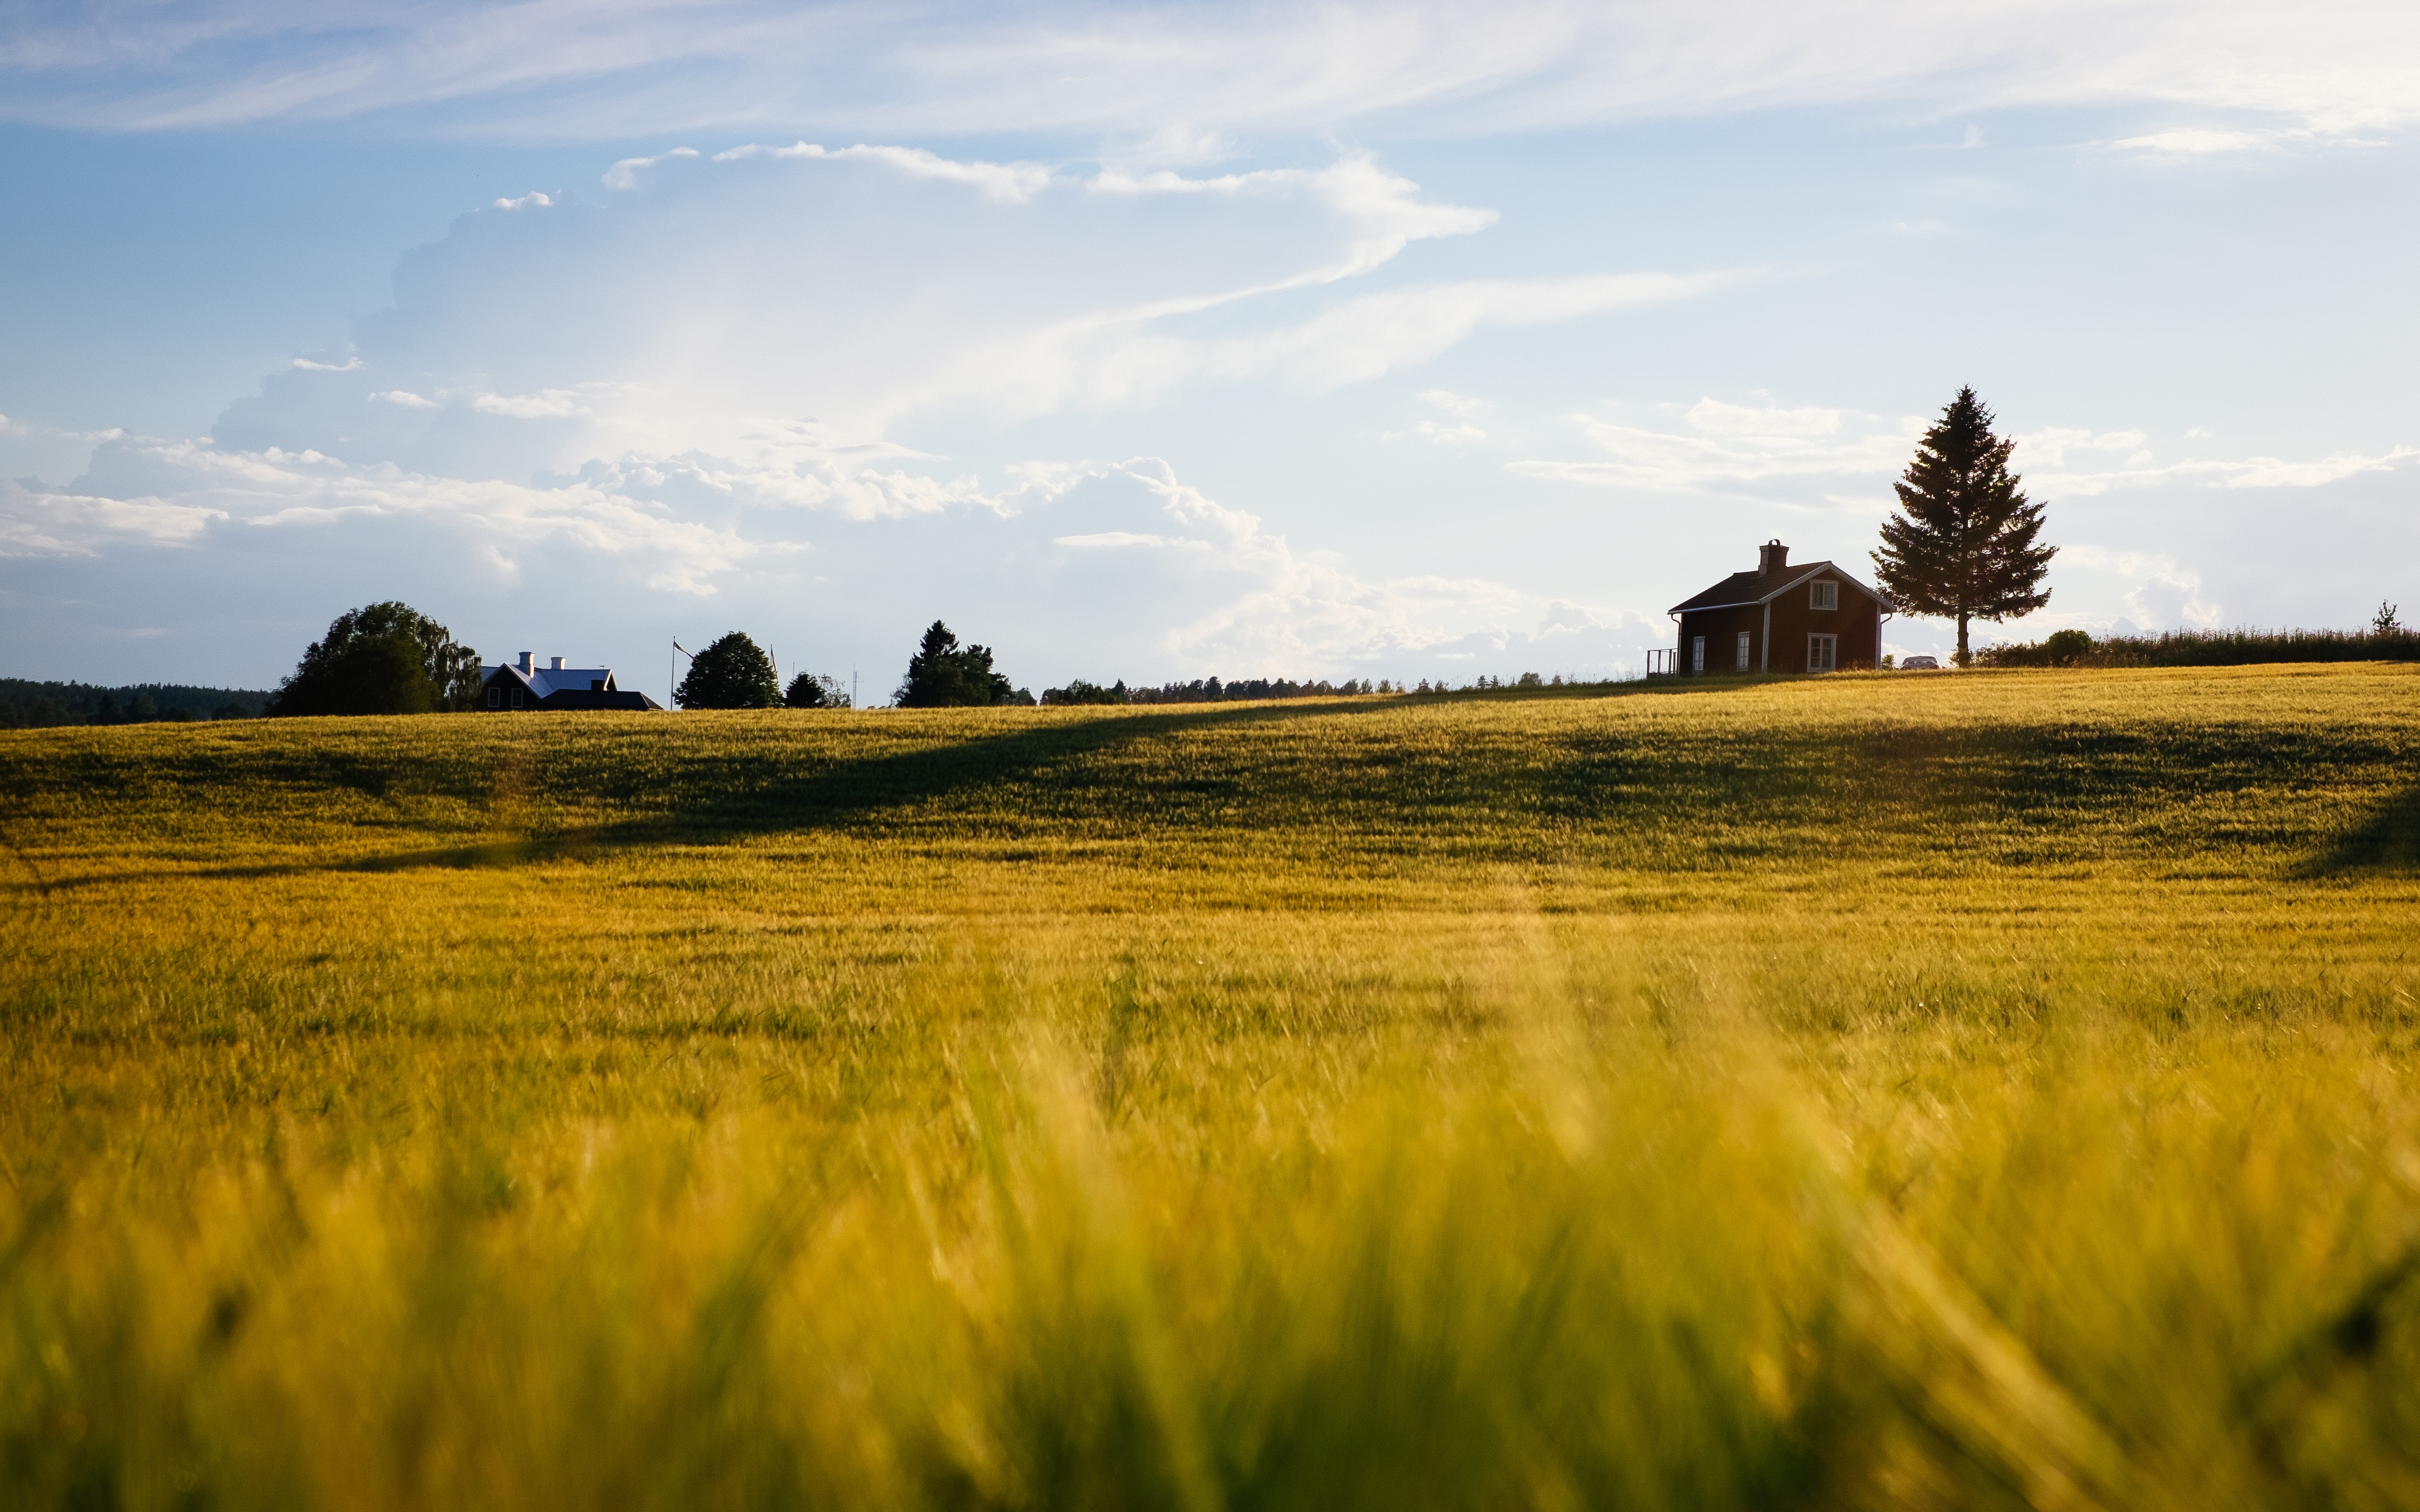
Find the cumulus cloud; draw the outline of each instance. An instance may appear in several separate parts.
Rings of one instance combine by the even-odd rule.
[[[629,457],[526,483],[438,477],[309,452],[229,452],[205,443],[121,439],[101,447],[87,476],[62,489],[0,485],[0,558],[105,558],[129,570],[132,552],[217,548],[227,563],[302,554],[327,566],[339,541],[389,575],[399,559],[433,560],[523,604],[547,604],[555,631],[620,618],[633,590],[695,601],[795,602],[805,581],[849,582],[914,546],[923,590],[946,602],[1015,603],[1017,648],[1052,675],[1393,676],[1544,669],[1602,675],[1633,665],[1644,620],[1540,600],[1497,581],[1428,576],[1373,580],[1183,482],[1164,460],[1027,463],[988,492],[972,478],[942,479],[892,468],[859,467],[848,478],[869,503],[802,517],[788,507],[840,482],[714,457]],[[949,512],[971,526],[931,537],[923,522]],[[867,575],[869,591],[895,598],[897,583]]]
[[[325,527],[354,517],[408,517],[436,528],[449,538],[469,533],[501,548],[536,548],[617,560],[630,582],[652,589],[711,594],[714,577],[759,550],[734,530],[683,517],[583,478],[543,486],[407,473],[391,466],[355,466],[317,451],[226,452],[205,443],[126,438],[101,446],[82,485],[54,491],[11,484],[0,498],[0,540],[12,554],[94,555],[116,544],[188,547],[204,545],[231,532],[287,532]]]
[[[359,372],[365,365],[356,354],[342,363],[324,363],[299,356],[292,359],[291,365],[296,370],[334,373]]]
[[[225,518],[224,512],[200,504],[153,498],[114,499],[31,487],[24,482],[0,481],[0,557],[92,557],[112,545],[191,546],[213,522]]]
[[[2221,622],[2221,609],[2207,598],[2202,576],[2166,552],[2134,550],[2082,542],[2061,548],[2060,567],[2072,574],[2077,569],[2113,581],[2135,626],[2154,630],[2215,627]]]

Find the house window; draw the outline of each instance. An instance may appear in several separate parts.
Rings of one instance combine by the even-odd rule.
[[[503,690],[498,687],[491,687],[487,690],[486,702],[488,707],[491,709],[497,709],[502,707],[503,698]]]
[[[1735,668],[1744,671],[1749,669],[1750,663],[1751,633],[1747,631],[1739,631],[1736,638]]]
[[[1815,634],[1808,637],[1807,665],[1809,672],[1837,671],[1837,635]]]
[[[523,708],[524,699],[523,689],[514,688],[512,695],[512,706],[516,709]]]
[[[1702,636],[1692,637],[1692,673],[1703,673],[1706,669],[1706,638]]]
[[[1836,610],[1838,607],[1838,581],[1824,580],[1812,583],[1810,591],[1810,609],[1817,610]]]

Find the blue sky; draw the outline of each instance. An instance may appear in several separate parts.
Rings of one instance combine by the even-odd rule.
[[[268,686],[338,611],[403,597],[493,658],[525,648],[662,678],[665,642],[747,629],[785,665],[889,685],[933,617],[991,645],[1017,682],[1269,675],[1405,678],[1631,671],[1671,633],[1663,609],[1780,539],[1859,572],[1917,431],[1962,382],[1995,408],[2058,545],[2050,609],[1984,639],[2084,628],[2362,624],[2382,597],[2420,613],[2413,117],[2420,116],[2420,24],[2404,7],[2181,5],[813,6],[354,7],[254,4],[12,7],[0,39],[0,672]],[[1885,635],[1903,653],[1945,650],[1948,626],[1901,619]]]

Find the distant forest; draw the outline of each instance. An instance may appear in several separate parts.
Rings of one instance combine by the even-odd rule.
[[[107,687],[82,684],[0,678],[0,729],[77,725],[107,725],[256,717],[271,697],[268,691],[154,684]]]
[[[2060,631],[2040,642],[1988,646],[1976,656],[1977,664],[1986,667],[2197,667],[2304,662],[2420,661],[2420,632],[2395,623],[2393,606],[2383,606],[2377,625],[2366,631],[2280,629],[2181,630],[2156,635],[2109,636],[2095,640],[2081,631]]]

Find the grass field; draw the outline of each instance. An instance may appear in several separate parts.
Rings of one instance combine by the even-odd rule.
[[[1182,709],[241,722],[0,733],[8,811],[0,981],[0,1504],[11,1507],[2413,1507],[2420,1484],[2420,669],[2338,667],[1952,675]]]

